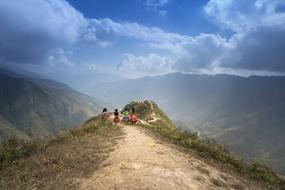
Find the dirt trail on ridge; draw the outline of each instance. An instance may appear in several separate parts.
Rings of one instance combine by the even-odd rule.
[[[240,190],[251,189],[249,190],[260,189],[254,183],[230,174],[223,172],[216,168],[194,157],[187,153],[182,152],[167,143],[148,135],[139,127],[135,127],[120,125],[125,135],[116,146],[114,151],[110,153],[109,157],[102,165],[90,178],[81,180],[80,189],[84,190],[89,189],[107,190],[108,189],[159,189],[170,190],[177,189],[182,190],[186,189],[197,190],[235,189]]]

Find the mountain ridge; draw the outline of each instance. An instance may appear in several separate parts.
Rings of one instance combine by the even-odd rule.
[[[162,76],[116,82],[94,87],[97,90],[96,97],[101,98],[119,107],[134,99],[150,99],[155,101],[170,117],[175,122],[185,129],[198,132],[206,136],[217,139],[220,142],[226,144],[233,151],[244,156],[248,161],[254,157],[258,157],[266,160],[270,160],[269,164],[273,166],[277,171],[284,173],[285,169],[283,164],[285,160],[285,154],[282,150],[285,146],[284,126],[285,122],[283,115],[285,115],[285,89],[284,91],[285,80],[285,76],[270,76],[266,77],[258,76],[244,77],[228,75],[219,75],[215,76],[203,75],[192,75],[176,73]],[[270,143],[260,143],[260,139]],[[230,138],[235,136],[239,138]]]
[[[0,113],[1,117],[0,124],[0,138],[5,138],[13,134],[22,136],[24,138],[30,138],[30,136],[39,137],[53,134],[60,130],[78,125],[89,117],[100,112],[102,108],[96,101],[95,99],[79,93],[65,85],[51,80],[43,79],[38,79],[33,77],[29,77],[1,70],[0,75]]]

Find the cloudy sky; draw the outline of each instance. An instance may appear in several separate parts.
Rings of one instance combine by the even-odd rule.
[[[285,71],[285,0],[157,0],[87,0],[83,1],[75,0],[0,0],[0,65],[4,67],[11,67],[15,69],[24,69],[44,75],[69,74],[102,74],[107,73],[129,78],[158,75],[174,72],[199,73],[213,74],[224,73],[243,75],[284,75]]]

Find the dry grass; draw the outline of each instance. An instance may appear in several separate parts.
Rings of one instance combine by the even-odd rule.
[[[161,136],[169,140],[173,143],[195,151],[200,157],[207,159],[211,159],[223,165],[223,167],[229,168],[229,169],[258,181],[262,182],[268,189],[275,189],[273,190],[281,189],[285,189],[285,181],[278,176],[274,171],[265,165],[265,163],[259,160],[254,160],[252,164],[248,164],[243,161],[243,159],[239,158],[231,153],[223,146],[210,139],[203,139],[196,135],[198,134],[181,131],[177,129],[161,127],[159,126],[154,127],[149,125],[142,125],[142,127],[150,129]]]
[[[26,142],[27,144],[23,146],[18,146],[20,141],[16,140],[11,141],[9,146],[11,149],[7,155],[12,155],[5,158],[5,161],[0,172],[0,189],[75,189],[80,182],[79,178],[89,177],[100,165],[107,157],[123,134],[118,127],[114,127],[108,123],[103,126],[99,118],[94,118],[87,122],[81,127],[62,133],[52,139],[39,141]],[[28,151],[23,151],[26,146],[29,146]]]

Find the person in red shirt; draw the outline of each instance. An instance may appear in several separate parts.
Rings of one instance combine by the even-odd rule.
[[[135,111],[135,109],[133,108],[131,108],[132,114],[131,112],[130,120],[132,124],[136,124],[137,122],[137,117]]]

